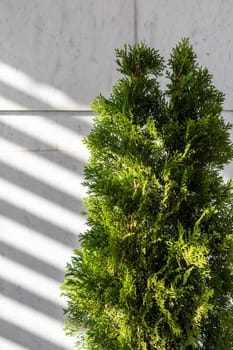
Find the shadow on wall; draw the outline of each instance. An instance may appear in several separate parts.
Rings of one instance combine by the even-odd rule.
[[[0,200],[0,349],[9,350],[63,350],[73,349],[73,341],[69,341],[63,333],[63,302],[60,297],[60,285],[64,277],[64,266],[70,259],[72,248],[77,245],[77,235],[85,230],[84,218],[80,214],[82,207],[82,199],[85,193],[81,184],[83,179],[83,168],[88,158],[88,154],[81,140],[90,130],[92,119],[89,110],[89,103],[97,93],[107,94],[116,76],[114,67],[114,47],[122,47],[124,42],[133,42],[134,29],[134,5],[131,0],[117,1],[101,0],[101,8],[95,0],[80,1],[44,0],[37,2],[2,0],[0,6]]]
[[[0,112],[0,242],[0,301],[1,305],[0,316],[0,348],[6,350],[29,349],[33,350],[46,349],[56,350],[73,348],[73,344],[63,333],[63,311],[64,303],[60,296],[59,288],[64,276],[64,269],[66,262],[70,260],[72,248],[77,245],[77,235],[85,229],[84,220],[80,213],[82,209],[82,199],[85,194],[81,184],[83,168],[87,159],[88,155],[81,141],[82,137],[89,132],[91,120],[89,116],[50,113],[49,117],[40,112],[29,114]]]
[[[114,49],[121,46],[126,42],[134,42],[134,1],[128,0],[101,0],[101,5],[95,0],[78,1],[46,0],[40,0],[40,2],[29,2],[25,0],[21,0],[19,4],[14,1],[2,0],[0,4],[1,19],[0,24],[0,74],[1,78],[0,93],[2,97],[3,109],[8,109],[6,99],[11,101],[13,109],[26,108],[35,110],[58,109],[67,110],[88,109],[89,103],[100,91],[104,94],[108,93],[117,74],[114,68]],[[12,89],[7,89],[10,84]]]
[[[79,214],[82,210],[82,200],[85,193],[81,184],[83,179],[83,169],[88,157],[88,153],[82,142],[83,137],[88,134],[91,126],[92,118],[89,112],[38,112],[0,111],[0,275],[0,348],[6,350],[38,349],[49,350],[73,349],[73,342],[66,338],[63,332],[63,312],[64,302],[60,296],[60,285],[64,277],[64,268],[72,252],[72,248],[78,244],[77,238],[79,233],[85,230],[84,218]],[[7,78],[4,83],[0,83],[0,98],[9,106],[17,106],[19,101],[23,111],[32,108],[31,101],[42,108],[50,109],[53,105],[46,106],[39,97],[45,93],[41,90],[39,96],[31,96],[30,84],[28,96],[25,87],[23,91],[6,84]],[[16,75],[18,85],[22,84],[21,77],[28,81],[25,73]],[[0,80],[10,70],[8,65],[5,72],[0,63]],[[56,94],[59,101],[59,96],[64,98],[64,94]]]
[[[0,116],[0,248],[0,348],[6,350],[73,349],[73,342],[66,338],[63,332],[63,312],[64,302],[60,296],[60,285],[64,277],[64,268],[72,252],[72,248],[78,245],[77,235],[85,230],[84,218],[80,213],[82,209],[82,200],[85,193],[81,184],[83,179],[83,169],[89,155],[82,142],[83,137],[90,132],[92,118],[90,113],[42,112],[5,112],[1,111]],[[5,84],[2,92],[12,105],[16,102],[11,94],[12,88]],[[32,108],[29,105],[23,105],[24,109]],[[18,101],[22,99],[18,90]]]

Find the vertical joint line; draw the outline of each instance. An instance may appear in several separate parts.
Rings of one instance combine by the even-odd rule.
[[[138,42],[138,7],[137,0],[134,0],[134,43],[137,44]]]

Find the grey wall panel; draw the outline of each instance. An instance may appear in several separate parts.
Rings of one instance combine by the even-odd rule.
[[[91,100],[99,93],[108,93],[116,74],[114,68],[114,49],[121,46],[126,42],[132,42],[134,37],[134,0],[80,0],[74,1],[52,0],[29,1],[25,0],[16,1],[12,0],[1,0],[0,6],[0,110],[46,110],[50,109],[61,110],[69,110],[88,109]]]
[[[64,269],[71,256],[73,248],[78,246],[78,235],[85,231],[85,218],[80,214],[83,210],[82,201],[85,195],[85,191],[82,185],[83,177],[83,170],[89,155],[81,140],[90,132],[93,117],[83,112],[70,113],[56,112],[23,112],[5,113],[1,112],[0,117],[0,271],[0,349],[9,350],[74,350],[74,340],[66,337],[63,330],[64,323],[63,308],[66,302],[60,295],[60,286],[64,278]]]
[[[233,62],[233,20],[233,2],[224,0],[152,0],[148,1],[138,0],[137,20],[138,26],[138,38],[147,42],[151,45],[159,49],[166,58],[172,49],[182,37],[189,37],[194,49],[198,55],[199,62],[203,65],[207,66],[209,70],[214,76],[214,82],[218,88],[225,93],[226,97],[224,108],[227,110],[233,110],[233,72],[232,68]]]

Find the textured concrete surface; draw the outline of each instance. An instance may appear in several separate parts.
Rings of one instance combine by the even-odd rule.
[[[85,192],[82,184],[83,178],[83,168],[88,158],[88,153],[82,142],[83,138],[90,132],[93,117],[83,112],[70,113],[24,112],[4,113],[0,113],[0,271],[0,349],[7,350],[20,350],[24,349],[39,350],[66,350],[74,348],[74,340],[65,337],[63,330],[63,309],[65,302],[60,296],[60,285],[64,277],[64,269],[71,256],[73,247],[78,246],[78,234],[85,230],[84,217],[79,213],[83,210],[82,201]]]
[[[233,2],[224,0],[153,0],[148,1],[138,0],[138,38],[159,49],[164,56],[167,58],[171,50],[179,41],[182,37],[189,37],[198,56],[198,59],[201,64],[207,66],[209,70],[214,76],[214,82],[217,88],[224,92],[226,96],[224,107],[227,110],[233,110],[233,72],[232,68],[233,50],[233,23],[232,19],[233,13]]]
[[[0,73],[4,70],[5,74],[0,74],[0,101],[1,109],[33,109],[37,110],[46,109],[74,110],[88,108],[90,102],[101,90],[104,94],[109,92],[112,83],[116,76],[114,69],[114,49],[121,46],[126,42],[131,42],[134,38],[134,0],[128,0],[80,0],[76,1],[50,0],[31,1],[23,0],[18,1],[2,0],[0,4]]]

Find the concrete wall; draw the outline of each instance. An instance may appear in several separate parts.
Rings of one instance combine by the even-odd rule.
[[[99,93],[108,94],[117,75],[114,62],[114,48],[141,40],[159,49],[166,56],[181,37],[189,36],[201,62],[213,73],[216,86],[227,94],[223,112],[228,120],[232,122],[233,110],[233,72],[231,68],[233,3],[229,1],[211,0],[71,0],[43,0],[29,1],[1,0],[0,5],[0,280],[0,350],[63,350],[74,349],[73,340],[65,337],[62,330],[64,301],[60,297],[59,286],[63,279],[64,267],[77,243],[77,235],[84,230],[84,221],[80,214],[84,190],[81,185],[83,168],[89,155],[80,140],[90,131],[92,119],[89,106],[91,100]],[[232,167],[228,166],[225,172],[226,179],[232,177]]]

